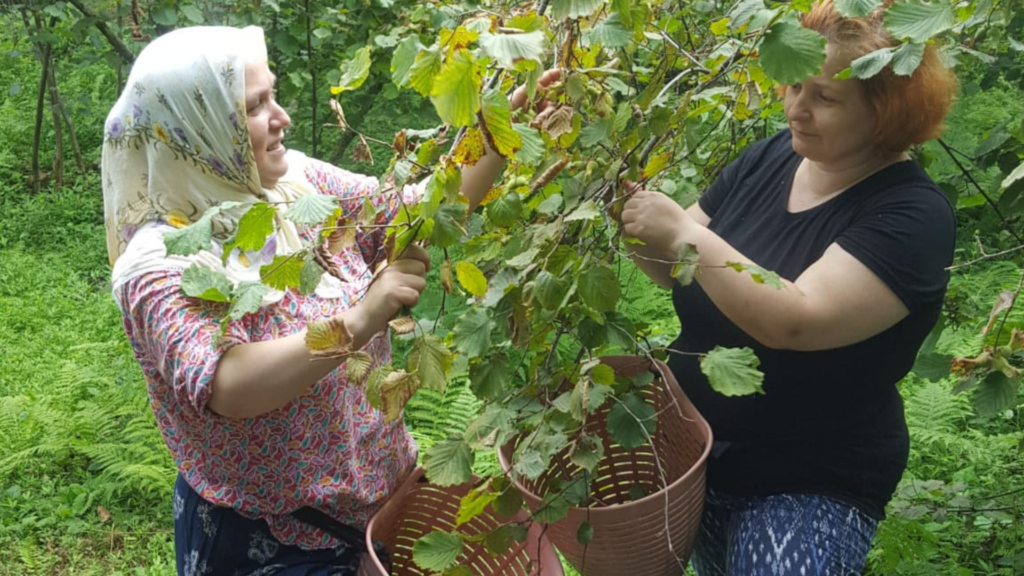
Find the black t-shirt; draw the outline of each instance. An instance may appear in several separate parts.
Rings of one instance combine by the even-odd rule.
[[[717,450],[708,465],[709,487],[740,495],[762,495],[790,492],[818,493],[845,501],[880,520],[906,465],[910,441],[896,384],[911,369],[917,351],[941,312],[955,240],[955,216],[947,198],[917,164],[906,160],[889,166],[821,205],[799,213],[787,212],[788,194],[801,157],[793,151],[788,129],[747,149],[738,160],[728,166],[699,202],[711,220],[709,228],[751,260],[793,282],[835,242],[869,268],[905,303],[910,315],[892,327],[862,342],[835,349],[807,352],[766,348],[742,331],[717,309],[697,282],[673,290],[673,303],[683,327],[672,348],[684,352],[707,352],[716,346],[753,348],[765,375],[762,395],[727,397],[712,391],[694,356],[672,354],[669,363],[678,381],[713,428]]]

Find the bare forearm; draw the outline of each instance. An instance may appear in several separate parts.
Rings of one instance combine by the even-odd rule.
[[[682,233],[675,246],[679,246],[681,242],[687,242],[696,246],[699,254],[701,267],[696,280],[719,310],[746,333],[766,346],[777,348],[788,348],[805,317],[806,297],[792,282],[784,280],[782,289],[755,282],[750,275],[725,266],[726,262],[749,263],[753,262],[705,226],[693,226],[691,230]]]
[[[231,418],[244,418],[256,416],[279,408],[306,392],[312,385],[338,367],[342,359],[315,359],[308,351],[305,344],[305,330],[293,335],[273,340],[243,344],[230,349],[221,357],[212,385],[212,393],[208,405],[212,411]],[[353,337],[353,349],[362,348],[374,335],[365,325],[357,308],[352,308],[342,315]]]
[[[474,165],[464,168],[462,172],[462,183],[461,192],[469,199],[469,211],[472,212],[480,203],[493,185],[495,180],[504,168],[506,163],[506,159],[485,144],[485,154]]]
[[[663,288],[671,289],[675,280],[671,277],[671,269],[672,265],[667,263],[675,260],[675,256],[662,250],[653,249],[649,246],[626,243],[629,251],[634,255],[632,259],[639,269],[643,272],[656,284]]]

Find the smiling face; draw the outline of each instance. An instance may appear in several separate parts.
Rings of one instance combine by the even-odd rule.
[[[288,165],[285,155],[286,150],[282,144],[285,129],[290,125],[290,118],[287,113],[276,101],[274,95],[275,76],[271,73],[266,62],[246,63],[245,72],[245,97],[249,135],[261,183],[264,188],[272,188],[287,171]]]
[[[810,160],[826,166],[840,167],[858,163],[878,154],[876,147],[876,116],[865,97],[861,83],[856,80],[837,80],[832,77],[847,66],[835,62],[836,58],[830,56],[821,75],[810,77],[803,82],[788,87],[785,97],[785,111],[793,136],[793,148],[799,154]]]

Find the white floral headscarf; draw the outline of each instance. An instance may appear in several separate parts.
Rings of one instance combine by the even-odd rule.
[[[259,279],[259,265],[279,254],[292,254],[302,247],[295,225],[279,216],[275,220],[275,232],[261,253],[230,257],[226,267],[221,265],[222,242],[231,236],[238,218],[254,201],[287,202],[314,190],[303,175],[306,157],[300,153],[288,152],[289,171],[273,189],[262,189],[248,133],[245,100],[245,63],[267,61],[266,46],[261,28],[197,27],[175,30],[156,39],[138,55],[124,90],[106,119],[102,164],[107,243],[115,287],[132,277],[158,269],[182,269],[196,263],[224,272],[234,282]],[[163,243],[163,232],[196,221],[209,207],[230,201],[242,202],[243,206],[216,217],[214,250],[189,257],[167,256]],[[340,294],[335,279],[326,274],[317,293],[332,298]],[[271,293],[263,303],[279,300],[282,293]]]

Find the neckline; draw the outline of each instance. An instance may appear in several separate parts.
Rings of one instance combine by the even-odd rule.
[[[880,175],[887,172],[912,163],[912,159],[901,160],[887,165],[863,178],[824,201],[809,208],[795,212],[789,210],[789,199],[792,193],[796,174],[801,164],[805,158],[791,149],[792,156],[789,160],[790,165],[787,169],[787,173],[780,196],[781,208],[788,217],[801,217],[807,214],[811,214],[823,209],[828,206],[838,202],[840,198],[857,195],[851,194]]]

